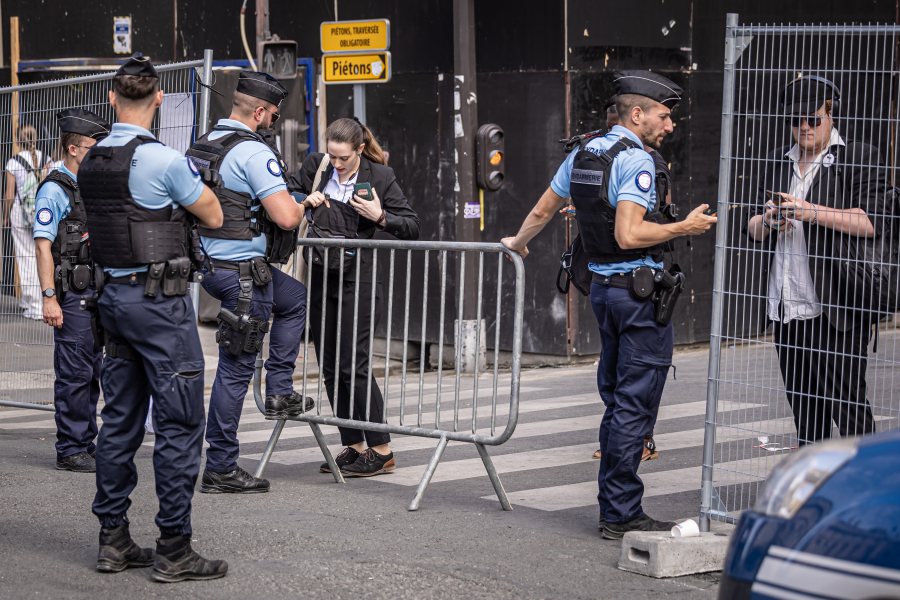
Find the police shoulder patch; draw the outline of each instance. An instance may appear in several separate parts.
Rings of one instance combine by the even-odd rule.
[[[640,190],[646,192],[650,190],[653,181],[651,173],[647,171],[641,171],[636,177],[636,184]]]
[[[186,159],[190,169],[194,174],[199,176],[199,170],[190,157],[186,157]]]
[[[37,212],[36,219],[39,224],[43,225],[47,225],[51,223],[53,219],[53,214],[51,210],[46,208],[43,208]]]
[[[280,166],[275,158],[268,160],[267,167],[270,173],[274,176],[281,176],[282,172]]]

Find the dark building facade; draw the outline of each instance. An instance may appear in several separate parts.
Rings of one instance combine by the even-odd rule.
[[[686,89],[685,98],[674,111],[675,131],[661,146],[675,179],[673,196],[683,214],[699,204],[717,202],[722,95],[725,14],[737,11],[743,23],[897,23],[898,0],[870,0],[864,3],[761,0],[633,0],[624,3],[589,0],[475,0],[478,104],[479,123],[496,123],[506,131],[507,182],[499,192],[485,192],[484,242],[513,234],[550,181],[565,155],[558,139],[605,126],[604,102],[613,94],[612,72],[621,69],[650,69],[664,74]],[[455,222],[453,110],[453,0],[337,0],[270,0],[271,31],[282,38],[299,41],[299,57],[320,57],[319,22],[334,20],[336,3],[340,20],[387,18],[391,21],[393,77],[389,83],[367,86],[367,123],[390,153],[390,163],[422,222],[422,240],[455,240]],[[62,0],[45,0],[39,5],[21,0],[3,0],[4,58],[9,56],[8,16],[19,16],[22,60],[111,56],[113,16],[133,16],[133,47],[161,62],[201,58],[204,47],[213,49],[216,60],[245,58],[239,37],[239,1],[228,5],[208,0],[176,0],[168,5],[142,0],[125,3],[98,0],[76,10]],[[567,298],[557,292],[555,284],[559,256],[576,232],[559,216],[532,242],[527,260],[524,351],[571,357],[599,352],[599,338],[588,300],[573,290]],[[703,342],[709,338],[715,235],[677,239],[674,259],[688,275],[689,292],[683,295],[675,317],[676,344]],[[352,115],[352,87],[327,86],[327,120]],[[248,5],[247,35],[252,46],[255,36],[255,16]]]

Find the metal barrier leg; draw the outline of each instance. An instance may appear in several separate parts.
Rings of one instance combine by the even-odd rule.
[[[308,422],[319,446],[334,477],[336,483],[345,483],[344,479],[325,441],[324,436],[318,424],[312,422]]]
[[[484,444],[474,443],[482,459],[489,477],[497,495],[502,507],[506,511],[511,511],[513,510],[496,470]]]
[[[256,470],[253,477],[261,478],[270,460],[282,432],[286,423],[286,420],[279,420],[274,428],[269,441]]]
[[[418,508],[425,491],[431,480],[438,464],[447,445],[448,441],[448,437],[441,437],[417,489],[413,499],[408,509],[410,511],[416,511]]]

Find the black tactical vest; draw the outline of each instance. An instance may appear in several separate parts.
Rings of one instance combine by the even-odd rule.
[[[183,208],[170,205],[159,209],[144,208],[135,202],[128,186],[131,162],[136,148],[145,143],[161,143],[154,139],[144,136],[138,136],[124,146],[93,146],[80,166],[77,179],[87,216],[87,223],[91,239],[91,256],[96,263],[106,268],[134,268],[188,256],[189,242],[189,215]]]
[[[571,175],[570,194],[576,209],[576,216],[585,251],[591,263],[605,264],[630,261],[649,257],[658,262],[662,262],[664,246],[660,244],[647,248],[627,249],[620,248],[615,237],[615,225],[616,209],[608,200],[609,180],[614,159],[620,152],[629,148],[643,149],[640,145],[622,136],[616,143],[599,156],[585,149],[579,150],[575,157]],[[656,223],[663,223],[663,217],[659,207],[666,200],[657,197],[653,210],[645,215],[644,220]]]
[[[55,267],[60,266],[63,260],[67,260],[71,266],[82,264],[90,264],[90,257],[86,214],[76,181],[67,174],[55,169],[43,180],[38,189],[38,195],[43,186],[48,182],[55,182],[65,191],[69,199],[70,210],[66,217],[60,220],[57,230],[57,234],[51,245],[51,253]]]
[[[215,190],[221,205],[225,219],[221,229],[213,229],[199,228],[200,234],[205,237],[234,240],[251,240],[262,233],[266,233],[266,261],[274,263],[285,263],[296,249],[297,229],[285,231],[269,220],[260,201],[247,193],[234,191],[221,186]],[[228,152],[244,141],[254,140],[266,144],[275,154],[280,166],[283,180],[286,167],[284,162],[274,145],[274,137],[271,144],[261,135],[244,129],[217,125],[213,130],[199,139],[186,153],[198,166],[210,169],[219,170]],[[213,131],[229,131],[231,134],[212,139],[208,137]]]
[[[231,240],[250,240],[262,233],[259,221],[253,221],[255,209],[261,206],[261,202],[247,193],[230,190],[221,185],[214,190],[221,205],[224,219],[221,229],[210,229],[199,227],[200,234],[205,237]],[[256,134],[244,129],[217,126],[197,140],[186,153],[197,166],[219,171],[227,153],[242,142],[253,140],[262,142],[261,138]],[[210,140],[210,134],[217,131],[228,131],[232,133]]]

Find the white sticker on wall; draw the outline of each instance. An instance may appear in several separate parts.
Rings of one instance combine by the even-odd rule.
[[[114,17],[114,53],[121,54],[132,54],[131,36],[132,30],[132,23],[130,15],[125,17]]]

